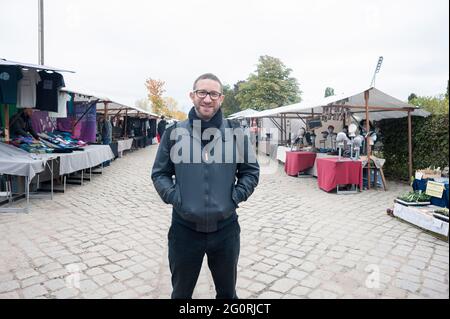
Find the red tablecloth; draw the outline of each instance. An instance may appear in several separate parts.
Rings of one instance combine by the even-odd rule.
[[[316,163],[317,165],[318,184],[319,188],[328,192],[334,189],[339,185],[346,184],[354,184],[359,185],[361,191],[363,183],[362,164],[362,161],[355,161],[342,158],[341,160],[338,157],[334,158],[318,158]]]
[[[287,151],[286,154],[285,167],[285,171],[288,175],[293,176],[297,176],[299,172],[303,171],[314,166],[315,159],[316,157],[316,153],[312,152],[297,151],[295,152]]]

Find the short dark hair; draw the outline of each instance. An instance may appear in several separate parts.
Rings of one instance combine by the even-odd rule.
[[[164,118],[165,120],[165,116],[163,115],[160,117],[162,121]]]
[[[198,77],[195,81],[193,87],[194,92],[196,89],[196,85],[200,80],[204,80],[207,79],[215,81],[219,83],[220,85],[221,94],[223,91],[223,87],[222,83],[219,78],[215,75],[211,73],[207,73]]]

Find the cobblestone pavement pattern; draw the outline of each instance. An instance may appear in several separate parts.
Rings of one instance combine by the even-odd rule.
[[[395,196],[409,189],[407,185],[389,183],[389,191],[373,190],[353,195],[328,194],[318,189],[316,178],[295,178],[286,176],[280,165],[276,174],[262,174],[259,186],[248,202],[243,203],[238,211],[241,225],[241,251],[237,286],[239,298],[449,298],[449,243],[386,214],[386,208],[391,207]],[[151,183],[150,172],[156,151],[156,145],[129,154],[115,161],[105,171],[84,186],[70,186],[66,194],[57,194],[54,200],[32,200],[31,214],[0,214],[0,298],[169,298],[171,290],[167,253],[167,234],[170,223],[171,209],[161,201]],[[214,286],[205,260],[193,298],[215,298]]]

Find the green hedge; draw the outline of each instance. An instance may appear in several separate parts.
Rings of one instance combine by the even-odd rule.
[[[427,118],[413,117],[412,123],[413,170],[434,166],[443,168],[449,165],[449,120],[448,115],[433,115]],[[400,119],[393,119],[380,121],[379,124],[383,137],[383,155],[386,160],[384,171],[387,176],[398,179],[408,180],[408,132],[407,117]]]

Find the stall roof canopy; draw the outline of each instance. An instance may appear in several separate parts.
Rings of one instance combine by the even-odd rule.
[[[321,114],[323,106],[336,106],[336,105],[349,107],[356,117],[360,119],[365,119],[365,92],[369,91],[369,118],[376,121],[384,119],[405,117],[409,114],[406,112],[410,109],[413,116],[428,117],[430,113],[418,107],[409,104],[387,94],[373,87],[368,89],[360,91],[354,94],[342,94],[323,98],[317,101],[304,101],[299,103],[263,111],[246,117],[276,117],[282,114],[312,114],[310,113]]]
[[[61,72],[75,73],[74,71],[61,69],[47,66],[43,65],[34,64],[18,62],[11,61],[4,59],[0,58],[0,65],[14,66],[18,66],[23,68],[39,70],[44,70],[48,71]]]
[[[93,94],[66,88],[60,90],[69,94],[73,94],[93,100],[98,100],[98,103],[108,103],[108,109],[117,111],[121,110],[126,111],[124,110],[128,109],[128,114],[133,115],[138,113],[138,112],[143,114],[148,115],[155,117],[159,117],[158,115],[143,109],[136,106],[128,106],[117,102],[107,97],[98,95],[99,94]],[[97,112],[101,113],[103,112],[103,108],[98,108]]]
[[[228,119],[237,119],[242,118],[251,117],[251,115],[254,115],[259,113],[258,111],[249,108],[249,109],[244,110],[230,115],[229,114]]]

